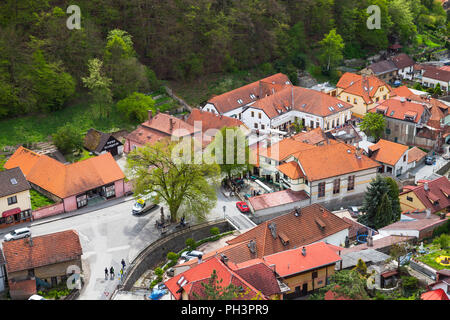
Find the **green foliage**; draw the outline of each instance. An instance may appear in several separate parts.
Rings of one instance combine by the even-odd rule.
[[[35,210],[42,207],[55,203],[54,201],[48,198],[37,191],[33,189],[30,189],[30,197],[31,202],[32,210]]]
[[[320,52],[319,59],[324,70],[328,72],[335,67],[342,61],[343,57],[343,50],[345,45],[341,36],[337,34],[336,29],[332,29],[319,43],[320,48]]]
[[[117,104],[117,110],[123,114],[127,119],[132,120],[137,120],[140,122],[144,122],[148,117],[148,111],[152,110],[153,114],[155,114],[155,101],[149,96],[139,93],[135,92],[123,100],[120,100]]]
[[[135,194],[152,194],[152,201],[157,204],[162,202],[168,206],[172,222],[176,221],[179,216],[183,215],[187,216],[193,215],[200,219],[205,219],[205,217],[216,204],[217,196],[215,189],[219,176],[219,167],[215,164],[207,164],[194,158],[192,140],[186,139],[179,143],[162,141],[152,145],[148,145],[130,152],[127,158],[127,172],[134,177],[133,184]],[[149,167],[154,168],[149,171]]]
[[[353,270],[358,272],[363,276],[365,276],[367,272],[367,267],[365,263],[362,259],[358,259],[356,266],[353,269]]]
[[[67,124],[59,128],[56,133],[53,134],[52,139],[53,137],[53,142],[58,149],[64,154],[72,152],[76,150],[81,150],[83,145],[83,139],[81,134],[77,127],[71,124],[67,123]]]
[[[155,275],[160,276],[162,276],[164,273],[164,271],[160,268],[159,267],[154,270]]]
[[[167,259],[171,261],[177,261],[179,257],[179,255],[177,253],[173,252],[169,252],[167,255]]]
[[[213,236],[219,235],[220,233],[220,231],[218,227],[214,227],[210,229],[210,234]]]
[[[447,220],[446,222],[435,229],[434,229],[433,233],[433,237],[437,237],[442,234],[450,234],[450,220]]]
[[[213,271],[207,283],[203,282],[201,283],[203,291],[201,294],[194,292],[193,294],[196,300],[231,300],[239,296],[240,292],[241,291],[239,287],[231,283],[228,286],[224,287],[220,284],[223,282],[223,278],[219,280],[216,270]]]
[[[445,250],[449,248],[450,242],[450,234],[442,234],[438,237],[434,238],[433,243],[434,244],[438,244],[441,249],[441,250]]]
[[[383,132],[385,128],[386,124],[385,120],[382,114],[377,113],[373,112],[368,112],[364,117],[360,125],[361,130],[369,136],[371,136],[378,140]]]
[[[338,272],[337,272],[330,276],[329,284],[319,290],[318,293],[311,299],[323,299],[325,293],[330,290],[335,293],[336,297],[344,297],[348,299],[357,300],[365,300],[370,299],[366,290],[366,282],[365,277],[361,276],[359,272],[352,270],[343,270]]]
[[[188,248],[188,250],[195,250],[197,246],[196,241],[194,239],[190,238],[186,239],[185,243]]]

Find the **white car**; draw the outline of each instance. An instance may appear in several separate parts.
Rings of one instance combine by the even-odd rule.
[[[194,258],[198,258],[202,256],[203,256],[203,252],[199,251],[191,250],[193,251],[186,251],[181,254],[181,258],[185,260],[186,261],[188,261]]]
[[[31,296],[27,299],[30,300],[46,300],[45,298],[39,295],[35,294]]]
[[[12,231],[4,236],[4,241],[18,240],[19,239],[29,237],[31,236],[31,230],[28,228],[21,228]]]

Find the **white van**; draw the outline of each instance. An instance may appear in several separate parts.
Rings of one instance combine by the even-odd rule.
[[[146,199],[140,198],[134,203],[132,210],[132,214],[135,215],[140,215],[156,207],[156,203],[155,205],[150,199]]]
[[[4,236],[4,241],[18,240],[19,239],[29,237],[31,236],[31,231],[30,229],[25,227],[26,228],[22,228],[14,230]]]

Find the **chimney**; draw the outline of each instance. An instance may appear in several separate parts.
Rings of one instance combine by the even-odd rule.
[[[431,211],[428,207],[426,210],[426,218],[429,219],[431,218]]]
[[[306,249],[304,246],[302,249],[302,255],[305,256],[306,256]]]
[[[172,132],[174,124],[173,121],[174,120],[170,118],[169,120],[170,122],[170,132]]]
[[[429,189],[428,182],[425,182],[424,185],[424,189],[425,191],[429,191]]]
[[[148,110],[148,119],[151,120],[153,115],[152,114],[152,110]]]
[[[198,264],[201,264],[202,262],[202,255],[199,255],[198,258]]]
[[[225,264],[227,265],[228,260],[229,260],[227,256],[223,254],[221,254],[221,261]]]

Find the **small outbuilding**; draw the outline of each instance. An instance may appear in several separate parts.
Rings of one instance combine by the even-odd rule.
[[[123,153],[123,143],[116,139],[112,133],[104,133],[100,131],[91,128],[87,133],[84,140],[84,147],[89,151],[97,155],[108,152],[113,156],[119,155]]]

